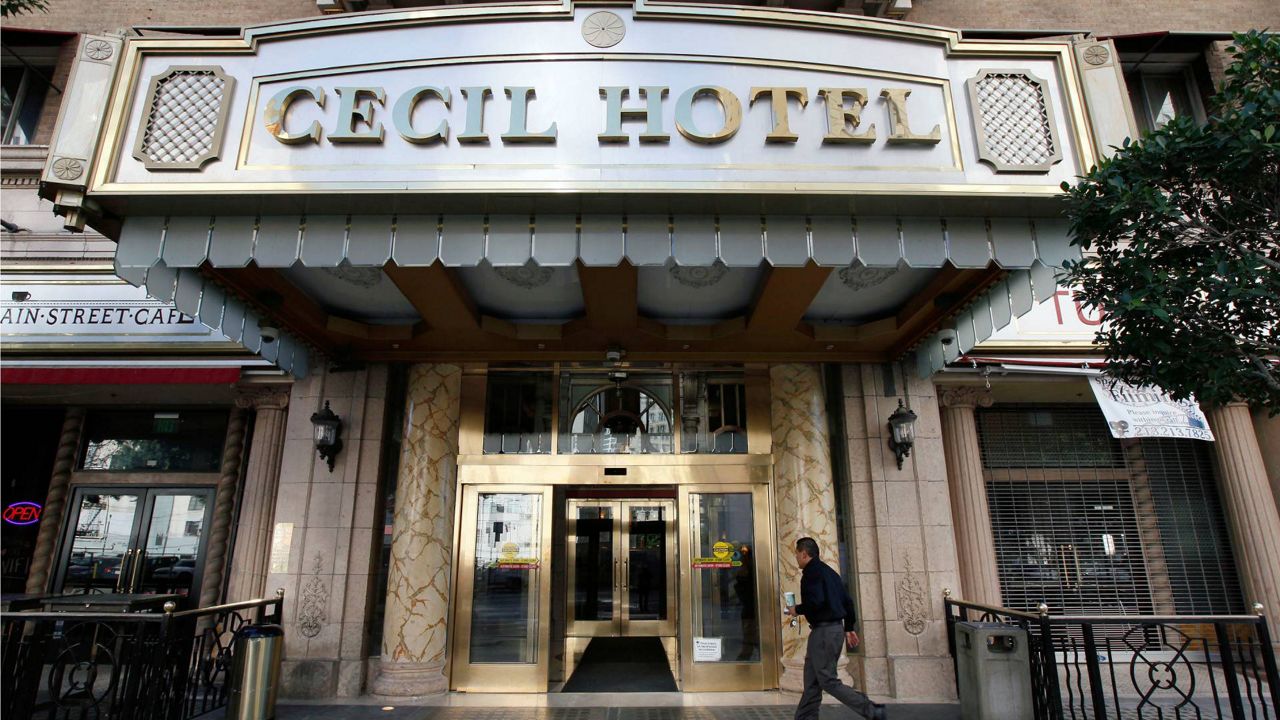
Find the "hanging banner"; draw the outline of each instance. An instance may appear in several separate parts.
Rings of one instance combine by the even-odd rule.
[[[1203,413],[1194,399],[1175,400],[1164,391],[1152,386],[1138,387],[1102,376],[1090,377],[1090,384],[1114,438],[1137,438],[1150,437],[1183,438],[1213,441],[1213,436]]]

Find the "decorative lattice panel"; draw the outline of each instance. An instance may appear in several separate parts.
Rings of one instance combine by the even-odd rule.
[[[210,67],[171,68],[164,74],[153,79],[148,99],[146,122],[135,149],[135,157],[144,162],[148,169],[196,169],[218,156],[224,124],[230,101],[231,78],[224,75],[220,68]]]
[[[991,164],[999,171],[1046,171],[1063,157],[1055,128],[1051,102],[1044,81],[1025,71],[984,71],[968,82],[979,140],[979,158]]]

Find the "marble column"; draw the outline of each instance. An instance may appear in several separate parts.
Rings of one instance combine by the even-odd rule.
[[[774,488],[781,590],[799,593],[800,572],[794,562],[795,541],[808,535],[818,542],[822,560],[839,570],[837,512],[828,434],[828,421],[820,366],[807,364],[786,364],[771,366],[771,415],[774,469]],[[801,632],[789,627],[783,627],[781,690],[799,693],[803,688],[803,666],[808,628],[801,622]]]
[[[198,607],[207,607],[218,604],[224,577],[227,571],[232,516],[239,480],[241,474],[247,416],[243,409],[236,408],[231,411],[220,464],[220,476],[216,488],[215,501],[200,590]]]
[[[228,591],[227,602],[234,602],[267,596],[265,584],[268,568],[271,538],[281,471],[290,390],[288,386],[246,386],[238,391],[235,400],[237,407],[254,413],[254,426],[244,478]]]
[[[460,412],[461,368],[452,365],[420,364],[409,368],[405,428],[396,494],[380,670],[371,690],[378,695],[412,696],[446,692],[447,625],[452,561],[452,542]]]
[[[979,387],[951,387],[940,390],[941,426],[952,515],[955,531],[961,588],[957,589],[959,597],[968,601],[997,606],[1002,605],[1002,600],[990,513],[976,425],[975,408],[992,406],[993,402],[990,392]]]
[[[41,516],[46,519],[39,528],[25,588],[25,593],[38,594],[48,591],[48,581],[54,560],[53,556],[61,527],[60,520],[64,514],[70,476],[74,467],[85,415],[84,407],[71,407],[66,410],[57,448],[49,486]]]
[[[1232,535],[1234,555],[1242,583],[1247,605],[1262,603],[1268,619],[1276,649],[1280,651],[1280,587],[1280,514],[1273,499],[1261,452],[1248,408],[1243,402],[1210,408],[1207,414],[1215,439],[1215,450],[1221,493]]]

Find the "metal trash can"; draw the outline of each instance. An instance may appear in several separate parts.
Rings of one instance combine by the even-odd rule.
[[[236,645],[232,669],[230,693],[226,715],[226,720],[271,720],[275,718],[281,663],[284,647],[284,631],[279,625],[252,625],[241,628],[234,641]]]
[[[958,682],[962,720],[1024,720],[1034,717],[1032,699],[1029,646],[1027,633],[1017,626],[995,623],[960,622],[955,624]]]

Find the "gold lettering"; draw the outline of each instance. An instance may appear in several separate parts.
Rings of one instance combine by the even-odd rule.
[[[742,117],[741,101],[731,91],[719,86],[696,86],[684,92],[677,101],[676,110],[676,126],[681,135],[692,141],[707,144],[717,144],[726,141],[734,136],[740,128]],[[719,103],[724,117],[721,127],[713,133],[704,133],[699,130],[693,120],[693,105],[700,97],[711,97]]]
[[[862,125],[862,112],[868,101],[866,88],[821,88],[817,94],[823,98],[827,112],[827,133],[823,139],[823,144],[871,144],[876,140],[874,123],[870,124],[863,133],[851,132]],[[846,106],[846,102],[851,102],[851,106]]]
[[[334,88],[340,99],[337,129],[328,136],[331,143],[382,143],[385,131],[381,123],[374,119],[374,102],[380,105],[385,104],[385,91],[379,87],[339,87]],[[356,123],[363,123],[368,129],[360,131],[355,130]]]
[[[529,132],[527,128],[527,112],[530,101],[536,98],[535,88],[531,87],[506,87],[505,92],[510,101],[510,120],[508,132],[500,136],[503,142],[524,143],[554,143],[557,137],[557,125],[553,121],[547,130],[534,133]]]
[[[754,106],[757,98],[768,95],[771,99],[771,113],[774,124],[772,130],[766,137],[766,142],[779,143],[793,143],[798,141],[798,135],[791,131],[789,126],[788,107],[788,100],[793,97],[798,101],[800,109],[804,109],[808,101],[808,94],[806,88],[792,87],[751,87],[750,92],[750,105]]]
[[[320,87],[289,86],[278,92],[267,102],[264,112],[264,121],[267,131],[281,143],[292,144],[319,143],[322,133],[320,122],[313,120],[305,131],[297,133],[289,133],[285,126],[288,112],[293,102],[302,97],[311,98],[322,110],[325,102],[325,91]]]
[[[451,101],[450,89],[431,86],[419,86],[403,94],[397,101],[393,109],[393,123],[401,137],[408,142],[415,144],[427,144],[435,142],[447,142],[449,131],[448,120],[443,118],[431,133],[417,133],[412,124],[413,115],[419,103],[425,99],[432,98],[442,101],[446,110],[450,109]]]
[[[911,90],[903,88],[888,88],[881,91],[880,96],[886,99],[891,127],[891,132],[888,138],[888,143],[901,144],[937,144],[941,141],[940,126],[936,124],[927,135],[916,135],[911,132],[906,104],[907,98],[911,95]]]
[[[644,108],[629,108],[622,106],[629,93],[629,88],[618,86],[604,86],[599,88],[601,97],[606,101],[606,130],[598,135],[598,141],[604,143],[629,143],[630,136],[622,130],[622,122],[629,120],[641,120],[645,122],[645,130],[639,137],[641,143],[669,142],[671,136],[663,131],[662,102],[668,93],[668,88],[660,86],[647,86],[639,88],[639,96],[647,102]]]

